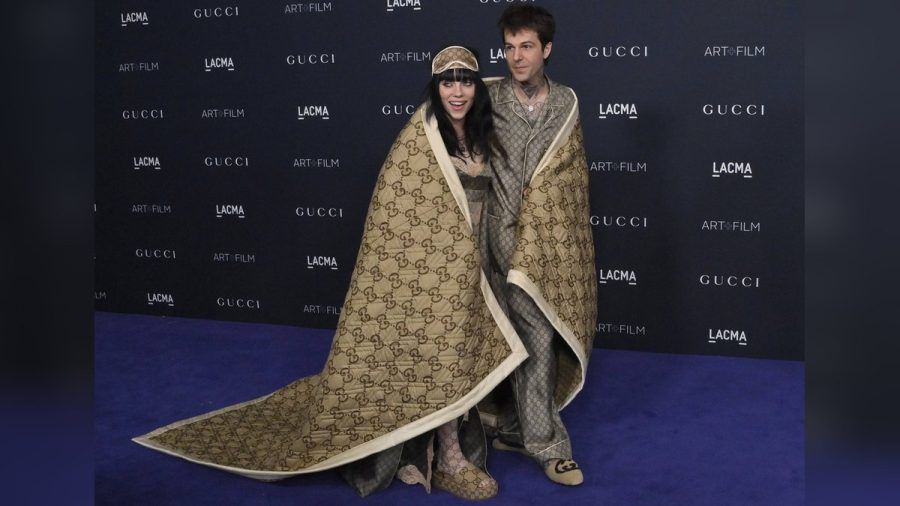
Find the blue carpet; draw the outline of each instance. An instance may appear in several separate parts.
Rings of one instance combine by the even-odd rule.
[[[488,468],[500,484],[500,494],[486,504],[593,504],[629,506],[650,505],[798,505],[803,503],[803,364],[799,362],[647,353],[598,349],[593,352],[585,389],[562,414],[573,441],[575,456],[585,471],[585,485],[569,489],[550,483],[537,466],[523,456],[490,450]],[[96,504],[138,505],[379,504],[469,504],[439,490],[431,494],[397,481],[388,489],[362,500],[332,470],[267,484],[198,465],[141,447],[129,439],[171,422],[269,393],[296,378],[320,372],[334,331],[267,325],[96,312],[95,362]]]

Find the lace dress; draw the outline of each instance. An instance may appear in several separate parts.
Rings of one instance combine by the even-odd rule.
[[[483,204],[486,199],[491,180],[489,172],[480,156],[475,156],[474,158],[454,156],[451,159],[465,192],[473,224],[474,237],[478,239],[481,220]]]

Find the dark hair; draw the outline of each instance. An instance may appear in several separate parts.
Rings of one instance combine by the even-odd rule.
[[[494,130],[491,102],[488,90],[478,72],[463,68],[447,70],[437,75],[433,75],[428,87],[429,103],[426,111],[427,117],[435,116],[439,131],[449,154],[453,156],[460,156],[464,149],[470,153],[482,155],[484,163],[489,163],[492,153],[505,158],[506,152],[499,143]],[[439,87],[442,81],[471,82],[476,86],[472,105],[466,115],[464,124],[465,146],[461,146],[440,96]],[[469,49],[477,59],[478,55],[475,50]]]
[[[497,25],[500,32],[501,40],[504,40],[505,34],[508,31],[514,35],[524,29],[531,29],[536,32],[543,48],[548,43],[552,42],[555,32],[555,21],[551,13],[544,8],[539,6],[525,5],[512,5],[505,9],[500,18]]]

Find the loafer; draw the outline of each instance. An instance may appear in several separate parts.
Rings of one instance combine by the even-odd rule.
[[[499,438],[495,438],[492,442],[493,448],[503,451],[508,451],[520,453],[524,455],[529,455],[529,454],[525,447],[521,445],[515,443],[509,442],[504,441]]]
[[[584,480],[582,471],[576,462],[570,459],[550,459],[545,465],[545,473],[551,481],[568,486],[576,486],[582,484]]]

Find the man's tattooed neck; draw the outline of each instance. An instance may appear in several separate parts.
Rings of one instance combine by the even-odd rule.
[[[527,99],[531,100],[539,94],[543,87],[543,78],[534,84],[530,83],[517,83]]]

